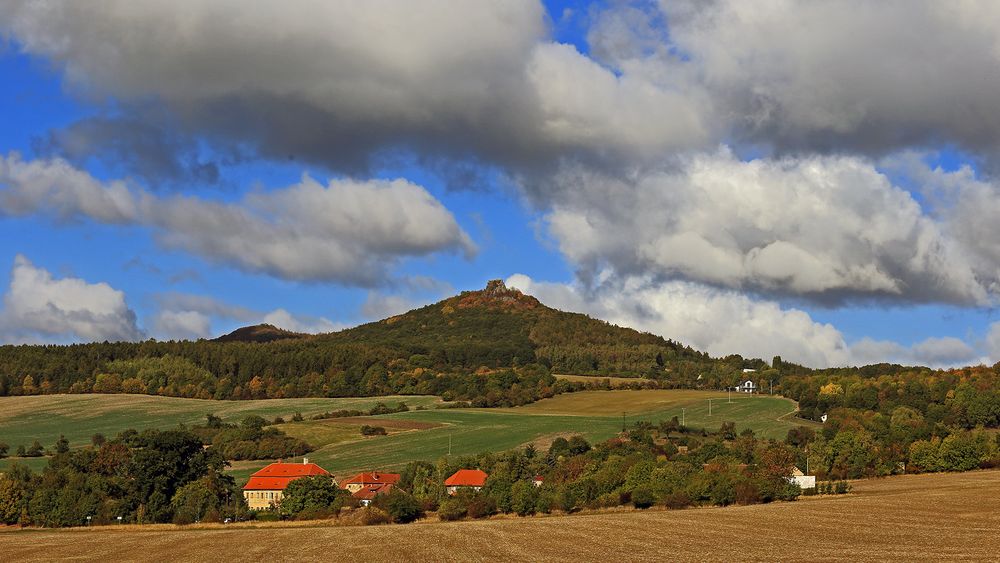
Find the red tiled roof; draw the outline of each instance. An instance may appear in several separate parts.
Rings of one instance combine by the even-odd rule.
[[[445,486],[460,486],[483,487],[488,476],[485,472],[477,469],[472,470],[468,469],[460,469],[445,481]]]
[[[393,484],[378,484],[374,485],[368,485],[352,494],[353,497],[363,500],[370,500],[379,494],[385,493],[392,489]]]
[[[287,487],[288,483],[295,479],[301,477],[289,478],[277,478],[255,477],[251,477],[243,488],[245,490],[283,490]]]
[[[293,477],[324,475],[329,475],[329,472],[314,463],[288,463],[276,462],[270,464],[253,474],[254,477]]]
[[[313,463],[303,464],[275,462],[254,473],[243,488],[245,490],[284,490],[292,480],[303,477],[322,475],[330,476],[326,470]]]
[[[348,480],[341,482],[341,487],[346,489],[346,485],[351,484],[371,485],[378,484],[388,484],[392,485],[397,483],[402,478],[400,474],[372,471],[374,472],[367,472],[356,475]]]

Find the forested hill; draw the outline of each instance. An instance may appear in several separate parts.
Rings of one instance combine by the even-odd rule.
[[[224,399],[307,396],[344,396],[429,393],[456,399],[480,397],[494,391],[510,394],[512,389],[533,390],[513,403],[550,392],[555,383],[550,373],[597,375],[635,375],[657,379],[672,386],[692,386],[700,375],[704,385],[724,380],[731,385],[745,367],[761,367],[764,362],[732,356],[721,361],[661,337],[620,327],[579,314],[558,311],[496,280],[480,291],[469,291],[408,313],[331,334],[313,336],[291,333],[266,325],[242,328],[214,341],[99,343],[64,346],[0,346],[0,395],[66,392],[127,392]],[[493,373],[514,367],[513,376],[470,376]]]
[[[700,363],[710,361],[707,355],[658,336],[612,325],[581,314],[569,313],[546,307],[535,298],[504,286],[501,280],[493,280],[484,290],[467,292],[401,315],[320,337],[323,341],[341,344],[374,343],[428,355],[432,364],[466,368],[514,366],[537,362],[547,365],[556,373],[654,375],[662,373],[667,365],[682,362]]]
[[[240,328],[215,339],[216,342],[255,342],[260,343],[280,340],[306,337],[307,335],[284,330],[269,324],[262,324]]]

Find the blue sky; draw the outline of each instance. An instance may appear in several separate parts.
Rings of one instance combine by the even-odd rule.
[[[775,355],[817,366],[886,361],[947,366],[1000,360],[1000,333],[993,310],[1000,274],[989,212],[998,197],[991,177],[1000,134],[990,83],[972,79],[1000,66],[978,48],[996,31],[932,9],[918,16],[863,4],[830,8],[790,1],[790,9],[748,12],[738,1],[701,6],[664,2],[522,2],[503,7],[473,1],[459,9],[301,4],[299,12],[265,4],[235,22],[219,16],[229,6],[165,5],[129,10],[126,3],[109,0],[88,6],[13,2],[0,10],[0,80],[0,285],[5,295],[0,337],[5,342],[67,342],[111,338],[200,338],[263,320],[303,331],[331,330],[373,320],[502,278],[551,303],[683,341],[715,354]],[[927,54],[877,24],[901,19],[947,50],[941,64],[967,53],[967,64],[927,75]],[[840,28],[807,30],[823,9]],[[119,216],[99,207],[112,200],[126,206]],[[853,45],[837,45],[837,37],[861,36]],[[785,38],[773,29],[804,28]]]

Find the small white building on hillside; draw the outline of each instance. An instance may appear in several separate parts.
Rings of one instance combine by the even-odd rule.
[[[815,476],[806,476],[798,467],[793,467],[792,474],[789,478],[789,482],[796,484],[802,489],[815,488],[816,485]]]
[[[751,380],[749,379],[737,385],[735,389],[737,392],[746,393],[753,393],[757,392],[758,388],[756,384]]]

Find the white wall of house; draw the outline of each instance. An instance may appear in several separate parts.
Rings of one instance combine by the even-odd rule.
[[[801,489],[815,488],[816,484],[816,480],[815,476],[801,475],[803,476],[794,476],[789,478],[789,481],[793,483],[798,484]]]

